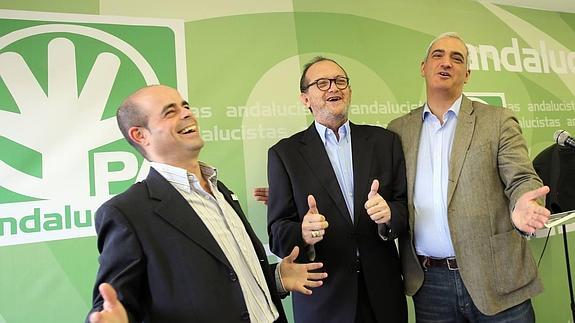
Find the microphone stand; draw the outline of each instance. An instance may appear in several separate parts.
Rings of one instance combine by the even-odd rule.
[[[558,145],[552,145],[540,153],[535,159],[533,163],[534,167],[545,184],[551,188],[551,192],[546,197],[547,206],[557,212],[575,209],[575,151],[570,148],[565,148]],[[575,302],[572,277],[571,276],[570,256],[568,248],[568,241],[566,223],[562,223],[562,228],[563,240],[570,301],[570,308],[572,316],[572,322],[575,322]],[[556,139],[555,142],[559,143]]]
[[[574,323],[575,321],[575,303],[574,296],[572,279],[571,277],[570,260],[568,248],[568,242],[567,235],[566,226],[564,223],[562,226],[563,239],[565,256],[566,264],[566,271],[568,280],[568,284],[570,296],[570,307],[573,320]]]
[[[560,209],[567,210],[571,210],[575,209],[575,181],[575,151],[569,148],[557,147],[558,149],[559,165],[555,165],[559,167],[559,177],[557,184],[557,202]],[[571,274],[570,257],[568,246],[568,239],[566,227],[566,222],[562,226],[563,240],[566,265],[566,271],[568,282],[570,301],[570,308],[572,316],[572,322],[575,322],[575,305],[573,283]]]

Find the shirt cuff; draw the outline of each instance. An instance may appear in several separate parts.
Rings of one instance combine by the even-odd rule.
[[[283,280],[282,280],[280,267],[283,260],[276,265],[275,274],[275,279],[277,290],[280,295],[286,295],[289,293],[285,288],[283,284]]]
[[[512,224],[514,229],[522,236],[525,237],[532,237],[536,235],[535,232],[531,233],[524,232],[521,230],[517,228],[513,222],[512,220],[511,222]]]

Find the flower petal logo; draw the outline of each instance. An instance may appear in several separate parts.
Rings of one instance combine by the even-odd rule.
[[[123,181],[133,182],[143,162],[123,140],[115,121],[115,109],[124,97],[142,85],[163,83],[181,87],[186,85],[185,79],[175,73],[185,63],[180,59],[184,46],[176,43],[183,38],[183,23],[174,21],[159,26],[139,20],[137,24],[122,24],[117,17],[115,23],[89,20],[106,20],[102,16],[55,15],[62,23],[13,19],[14,12],[8,12],[11,17],[2,21],[2,26],[11,26],[12,30],[0,34],[0,209],[0,246],[92,235],[93,213],[100,203],[118,191],[113,189],[114,182]],[[155,50],[159,45],[166,56],[159,59]],[[82,21],[83,24],[63,22],[66,17]],[[143,32],[156,37],[142,37]]]

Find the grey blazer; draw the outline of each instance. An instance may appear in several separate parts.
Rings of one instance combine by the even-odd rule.
[[[522,194],[543,185],[533,168],[528,155],[527,147],[517,120],[509,110],[474,102],[463,96],[450,158],[448,192],[448,220],[453,244],[462,279],[476,306],[483,314],[492,315],[518,304],[542,292],[543,286],[539,279],[536,265],[526,241],[514,227],[511,221],[511,211]],[[389,123],[388,129],[399,134],[404,149],[406,164],[409,221],[410,231],[399,239],[399,246],[407,295],[414,295],[423,283],[424,273],[416,257],[413,241],[414,215],[413,194],[420,136],[422,125],[422,106]]]

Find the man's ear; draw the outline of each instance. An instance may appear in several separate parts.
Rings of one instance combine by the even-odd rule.
[[[300,101],[305,107],[310,108],[309,98],[308,98],[307,94],[302,92],[303,93],[300,93],[299,99]]]
[[[465,80],[464,79],[464,83],[465,85],[468,81],[471,73],[471,71],[469,68],[466,73]]]
[[[424,67],[425,65],[425,61],[422,61],[420,65],[420,75],[421,77],[425,77]]]
[[[128,129],[128,134],[131,140],[135,143],[143,147],[147,145],[148,143],[148,131],[143,127],[132,127]]]

